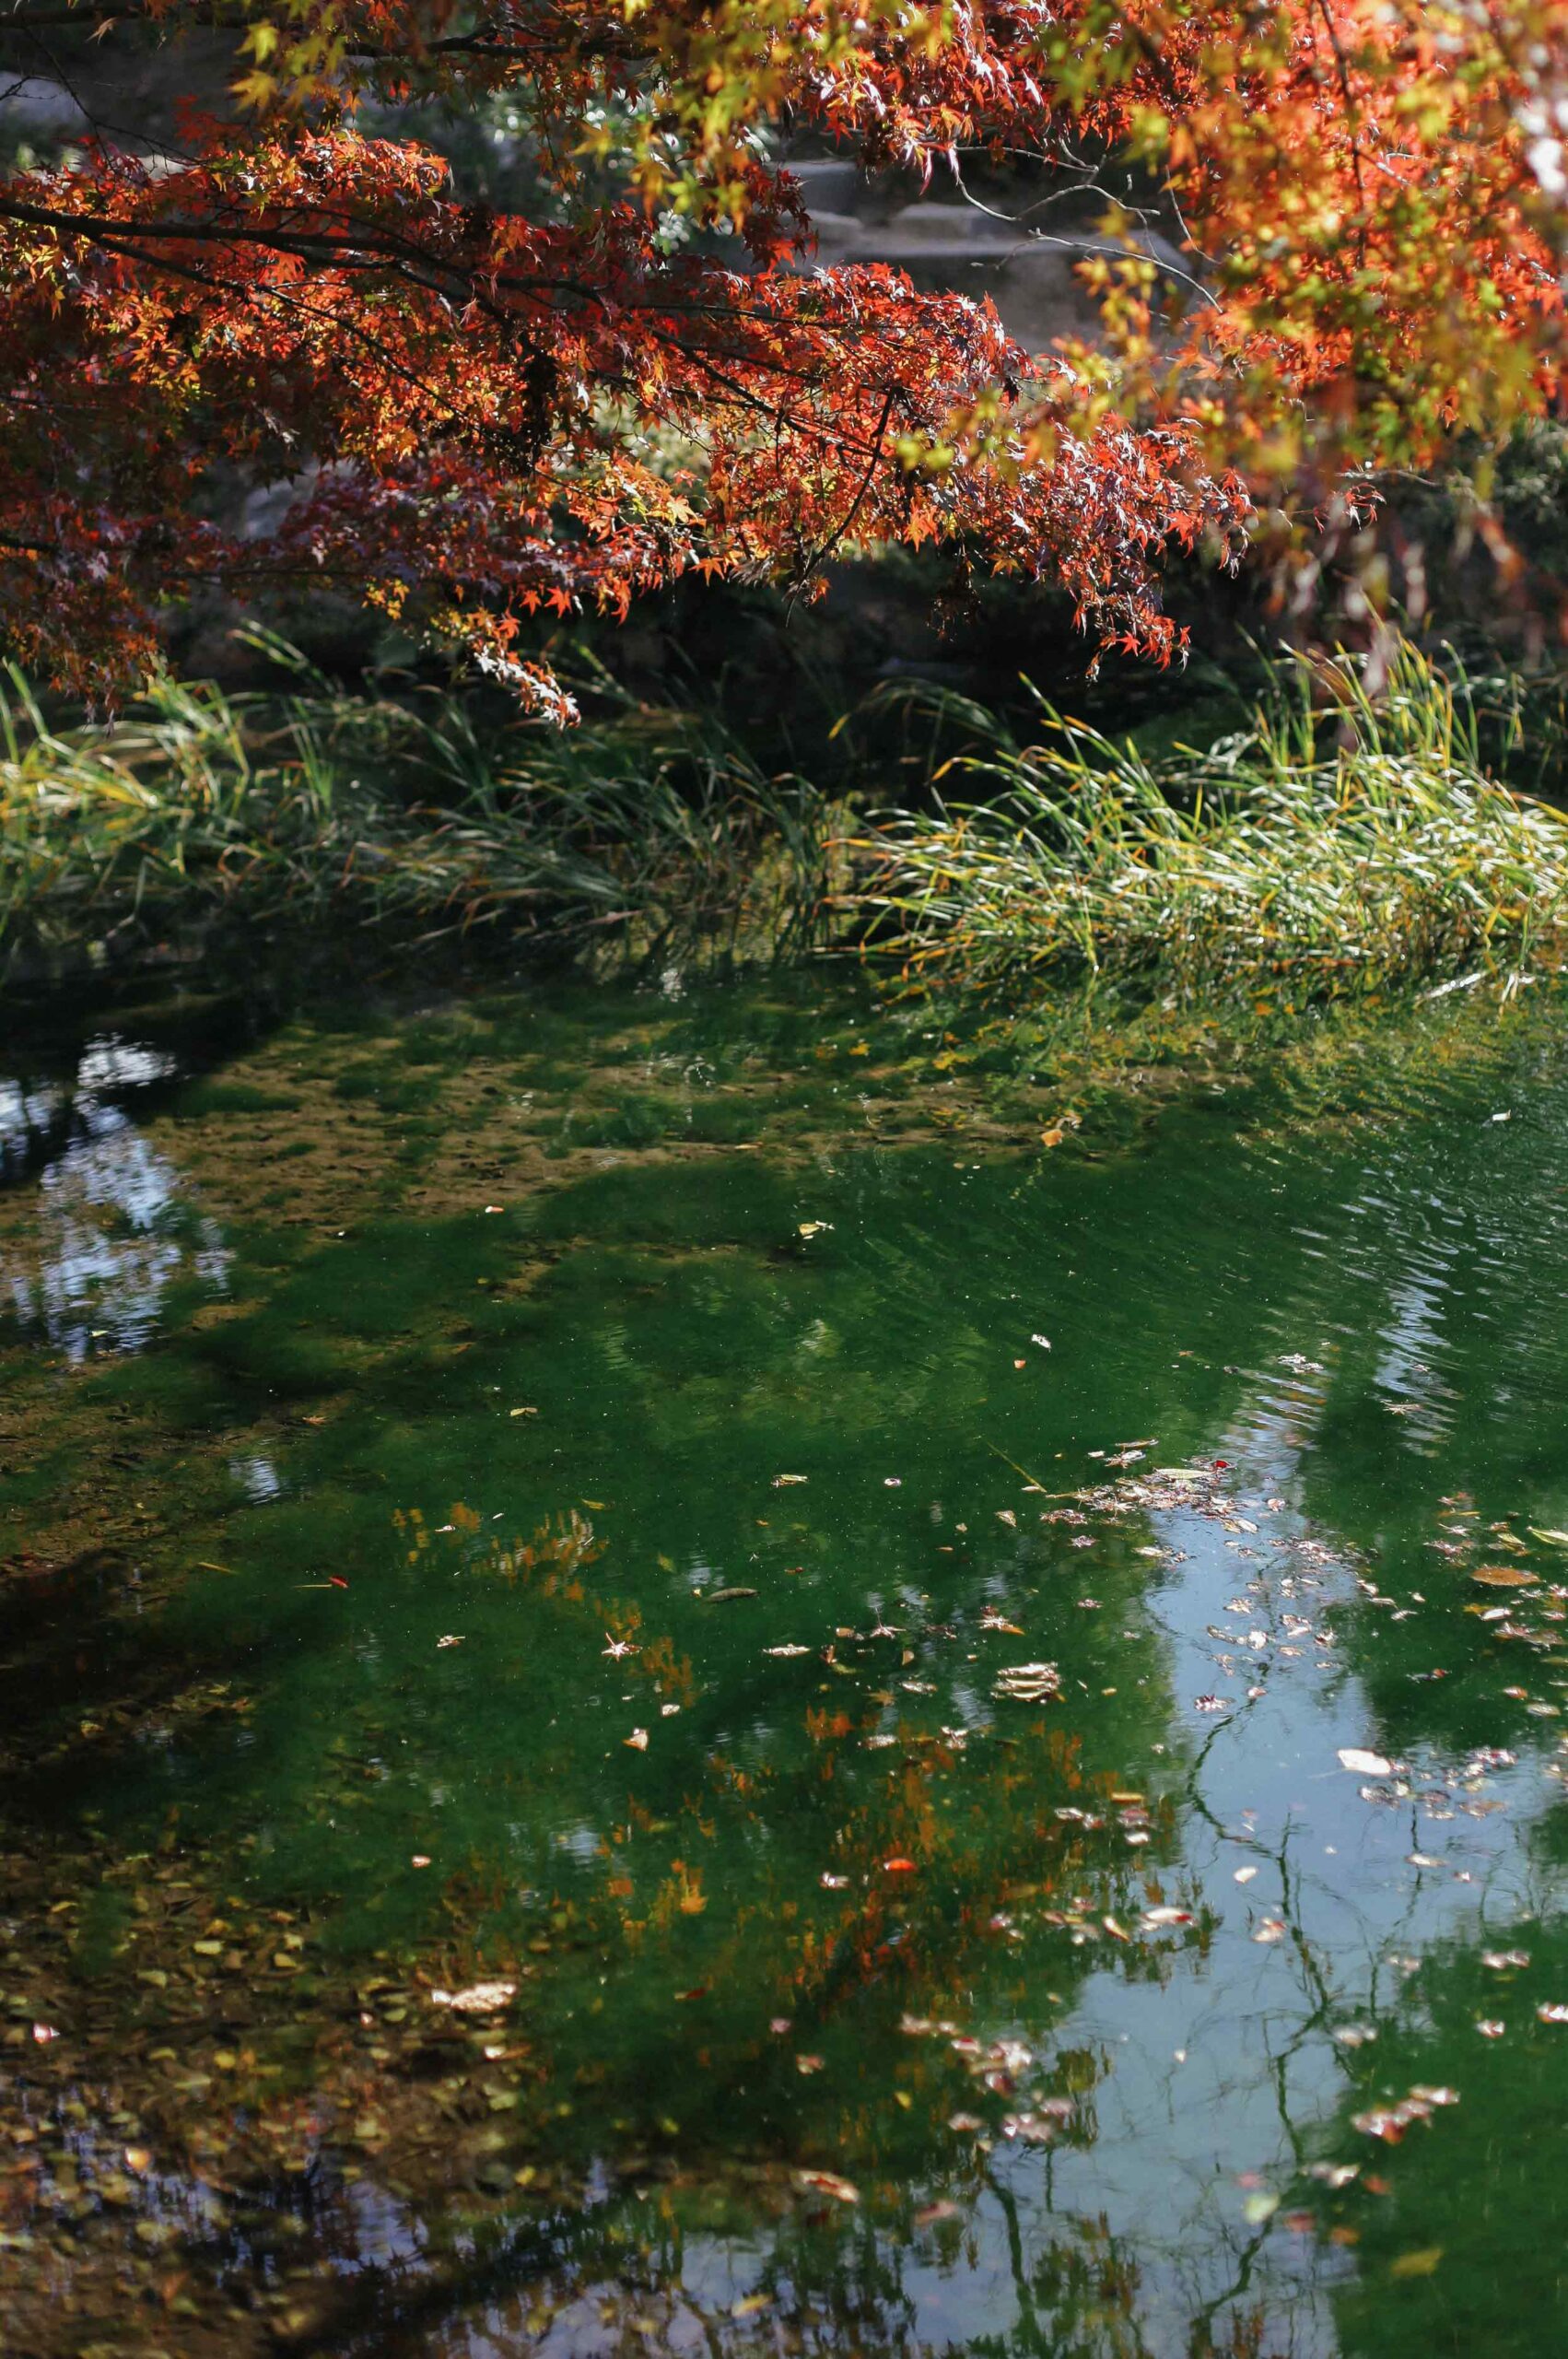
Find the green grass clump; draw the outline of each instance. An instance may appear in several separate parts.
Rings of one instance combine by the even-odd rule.
[[[1549,805],[1516,793],[1489,772],[1480,751],[1497,719],[1478,689],[1405,644],[1375,698],[1358,662],[1295,660],[1249,730],[1200,753],[1180,748],[1156,760],[1048,710],[1044,742],[1022,747],[991,723],[986,748],[947,767],[984,783],[985,800],[891,815],[857,847],[870,869],[863,898],[878,918],[880,949],[930,980],[997,988],[1049,971],[1094,970],[1194,989],[1282,979],[1305,995],[1324,995],[1474,968],[1513,976],[1559,960],[1568,922],[1568,819]],[[985,731],[987,716],[968,711],[971,731]]]
[[[1142,994],[1277,983],[1298,998],[1476,970],[1509,977],[1558,963],[1568,929],[1568,819],[1492,773],[1525,743],[1518,683],[1475,685],[1403,646],[1375,694],[1355,661],[1292,662],[1250,728],[1203,751],[1143,749],[1051,712],[1040,742],[1020,745],[999,719],[950,695],[905,698],[959,754],[934,771],[930,802],[844,834],[846,780],[830,792],[762,769],[720,713],[645,708],[602,683],[596,716],[572,732],[519,721],[486,733],[457,697],[344,695],[272,640],[270,652],[298,667],[298,693],[236,695],[162,678],[118,721],[56,727],[15,674],[0,698],[0,964],[25,970],[205,942],[237,921],[335,945],[363,932],[411,943],[450,938],[546,943],[577,957],[606,948],[749,955],[858,942],[930,982],[992,990],[1054,974],[1106,973]],[[942,780],[972,780],[975,799],[944,804]]]
[[[645,953],[674,940],[756,946],[808,932],[821,896],[825,804],[794,778],[768,778],[715,720],[607,697],[603,717],[571,733],[521,722],[486,736],[457,698],[425,694],[404,700],[341,695],[314,676],[295,696],[238,695],[160,678],[123,718],[99,725],[53,727],[18,674],[0,691],[0,960],[29,966],[143,950],[167,937],[187,939],[236,919],[277,929],[367,928],[420,940],[487,932],[586,946],[631,933]]]

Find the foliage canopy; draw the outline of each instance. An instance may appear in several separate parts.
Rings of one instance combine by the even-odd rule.
[[[610,610],[690,570],[809,585],[846,540],[952,543],[970,560],[1062,583],[1099,640],[1166,659],[1180,639],[1158,603],[1159,558],[1173,545],[1233,563],[1266,512],[1363,510],[1370,469],[1427,464],[1463,430],[1492,437],[1558,399],[1568,5],[1536,0],[132,0],[100,18],[95,0],[0,0],[0,103],[44,79],[67,88],[91,36],[216,43],[224,72],[166,139],[100,121],[43,158],[16,147],[0,189],[0,636],[11,654],[78,689],[135,677],[152,655],[158,607],[211,583],[245,594],[334,582],[415,628],[464,645],[541,710],[566,710],[559,685],[526,652],[531,613]],[[815,269],[802,185],[781,156],[805,141],[928,178],[1007,165],[1045,188],[1117,190],[1082,267],[1104,303],[1105,334],[1041,357],[1016,348],[989,305],[870,266]],[[420,125],[506,100],[528,149],[532,198],[509,207],[468,201]],[[259,522],[235,487],[287,486]]]

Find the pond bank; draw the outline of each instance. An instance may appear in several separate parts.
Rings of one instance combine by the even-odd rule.
[[[354,942],[363,960],[563,958],[584,969],[656,972],[672,960],[721,968],[831,950],[859,954],[884,980],[1018,1000],[1051,981],[1115,976],[1132,992],[1191,1003],[1278,992],[1302,1003],[1481,976],[1506,980],[1558,969],[1568,915],[1568,819],[1533,789],[1557,780],[1561,726],[1526,727],[1533,687],[1515,675],[1477,681],[1405,644],[1373,695],[1367,665],[1349,658],[1281,658],[1247,726],[1217,739],[1214,710],[1192,709],[1193,745],[1162,726],[1149,746],[1084,726],[1038,700],[1033,733],[951,694],[913,685],[882,690],[834,731],[815,775],[767,768],[718,707],[679,710],[615,699],[580,730],[486,720],[455,696],[347,697],[314,676],[293,697],[154,681],[138,708],[111,725],[54,728],[31,700],[0,710],[0,959],[12,975],[49,977],[213,957],[266,958],[286,934],[304,958]]]

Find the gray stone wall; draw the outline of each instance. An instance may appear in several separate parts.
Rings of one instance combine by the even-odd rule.
[[[1089,252],[1110,251],[1096,226],[1106,206],[1104,195],[1090,190],[1012,218],[1006,197],[966,198],[959,190],[921,192],[898,175],[867,176],[851,158],[791,159],[816,231],[815,266],[883,262],[906,272],[917,288],[990,298],[1006,330],[1030,353],[1044,353],[1061,336],[1093,336],[1098,322],[1095,306],[1075,276],[1075,267]],[[1183,265],[1176,252],[1155,235],[1141,234],[1128,245],[1178,273]]]

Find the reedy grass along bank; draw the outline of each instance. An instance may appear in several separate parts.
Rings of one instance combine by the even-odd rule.
[[[107,725],[53,726],[19,675],[0,689],[0,960],[45,967],[82,954],[133,956],[164,938],[198,939],[226,920],[291,930],[350,926],[420,939],[482,933],[583,944],[631,931],[648,950],[669,939],[787,941],[820,896],[825,804],[793,778],[769,779],[713,717],[611,699],[603,718],[577,732],[521,723],[486,734],[455,697],[354,698],[309,676],[300,694],[241,696],[160,678],[123,718]]]
[[[1568,818],[1490,774],[1481,748],[1489,735],[1507,753],[1521,729],[1517,683],[1473,684],[1405,644],[1375,698],[1355,660],[1287,660],[1251,728],[1202,752],[1179,750],[1158,760],[1044,707],[1041,741],[1021,745],[986,712],[942,700],[947,726],[962,719],[983,749],[948,763],[932,785],[957,775],[983,790],[976,799],[887,815],[860,840],[863,899],[878,913],[880,951],[925,981],[997,988],[1049,973],[1096,972],[1199,990],[1278,979],[1308,997],[1481,968],[1507,977],[1559,961],[1568,926]]]
[[[114,724],[53,727],[18,678],[0,699],[0,961],[41,968],[207,937],[227,921],[280,929],[544,941],[575,954],[603,944],[745,952],[853,943],[894,974],[994,992],[1094,971],[1143,989],[1213,990],[1281,980],[1294,995],[1315,997],[1480,968],[1506,976],[1558,963],[1568,927],[1568,819],[1492,776],[1482,749],[1520,735],[1515,687],[1448,675],[1406,647],[1376,698],[1355,663],[1287,663],[1251,728],[1210,748],[1153,758],[1044,707],[1040,741],[1021,745],[995,716],[950,695],[904,696],[937,743],[971,748],[935,769],[923,807],[882,815],[848,833],[845,806],[791,774],[769,778],[718,715],[641,708],[605,690],[601,718],[563,734],[530,722],[486,734],[456,698],[354,698],[301,671],[298,694],[234,696],[164,679]],[[977,790],[964,803],[941,799],[955,778]]]

